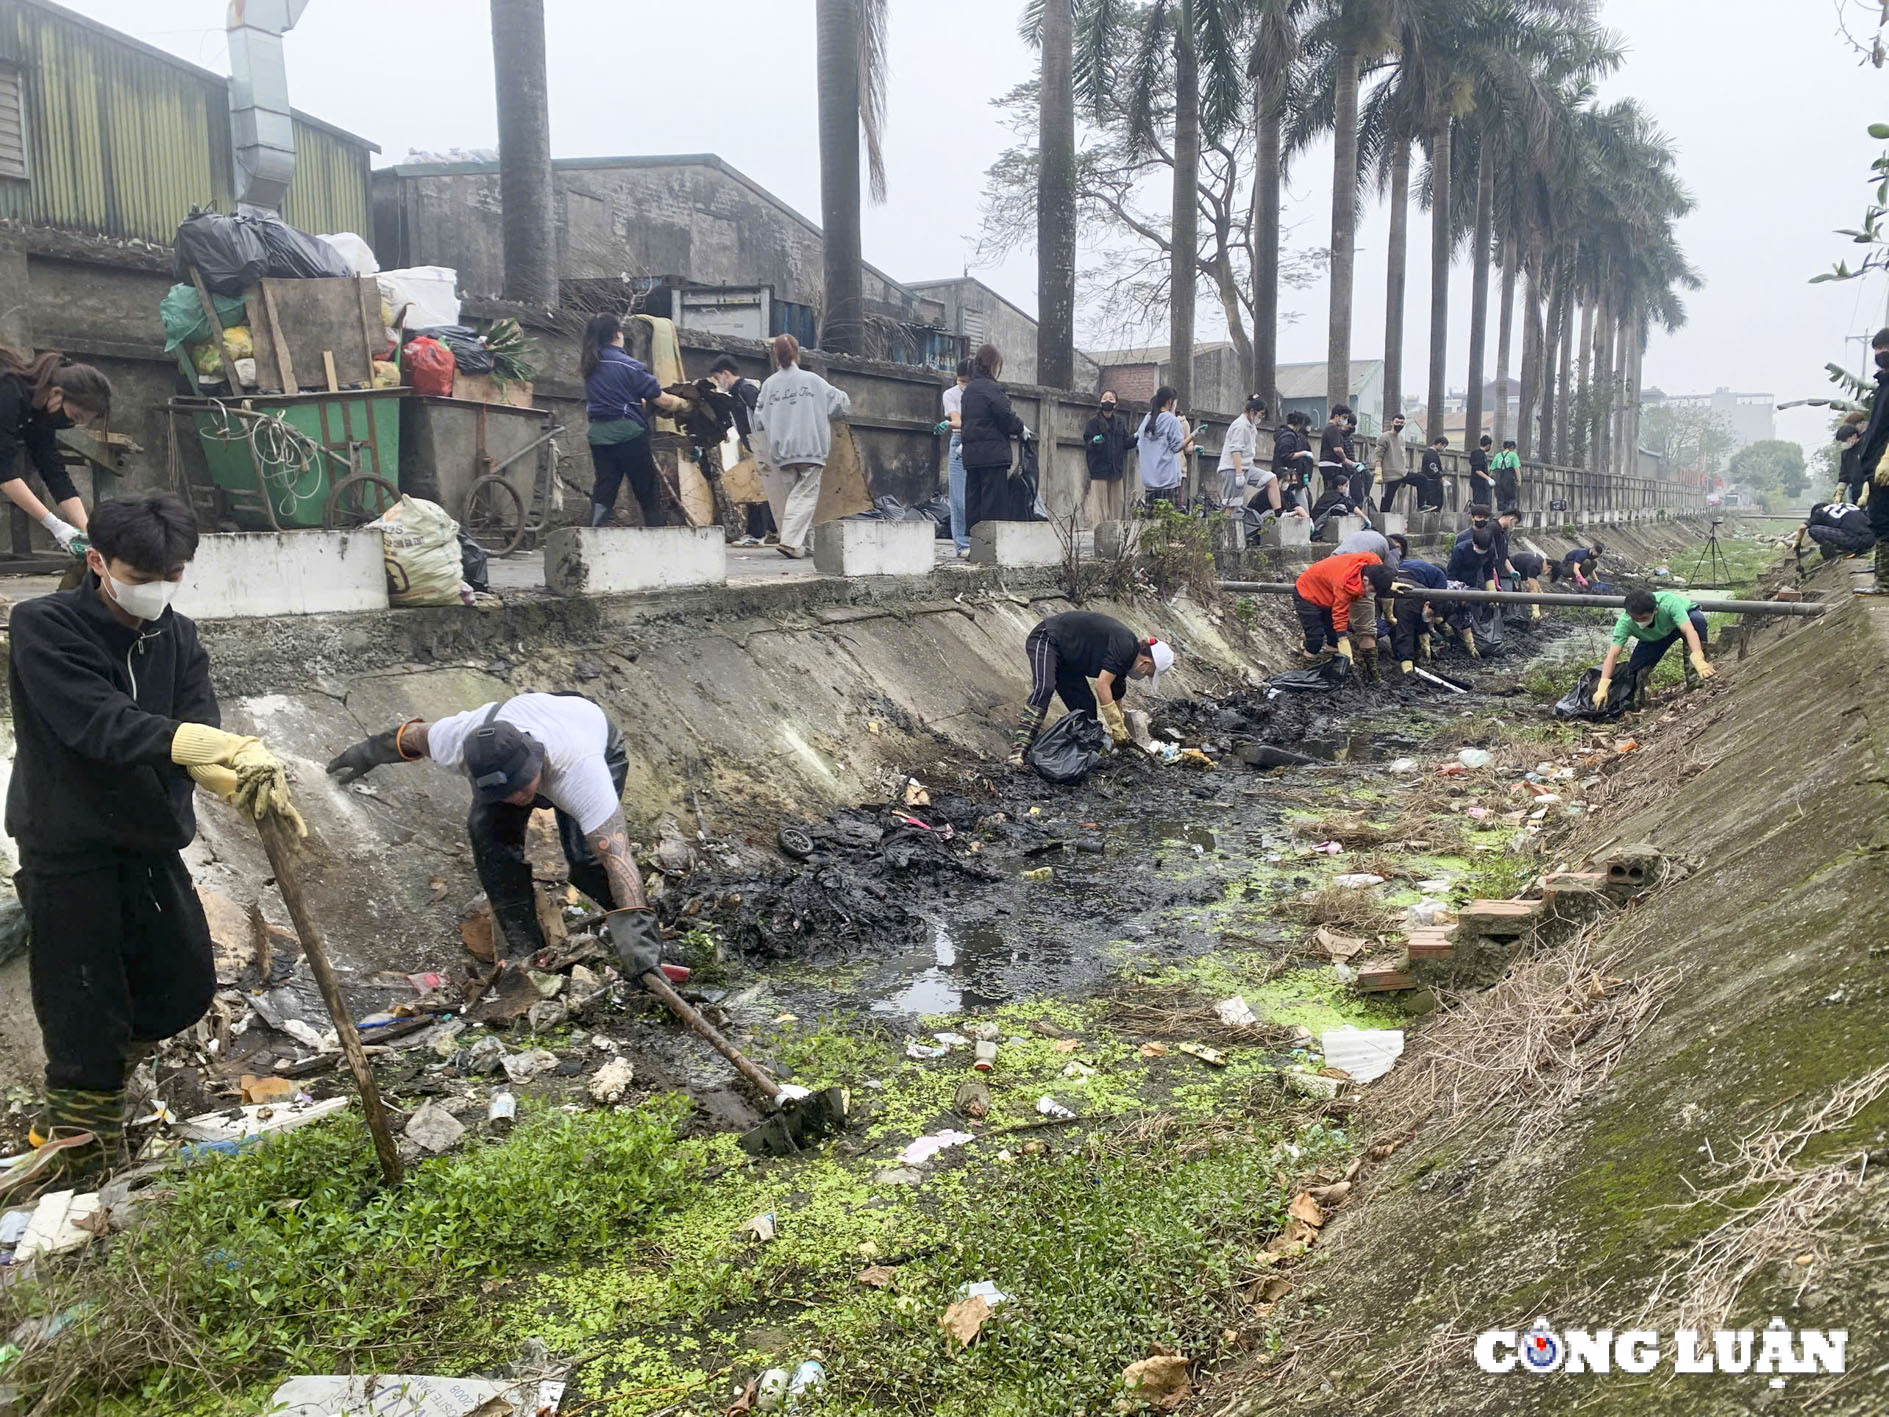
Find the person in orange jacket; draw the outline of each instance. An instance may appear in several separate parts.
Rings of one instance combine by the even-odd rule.
[[[1315,659],[1323,655],[1328,643],[1363,672],[1367,679],[1375,679],[1376,619],[1375,599],[1391,594],[1393,573],[1374,552],[1336,554],[1316,562],[1300,575],[1295,586],[1294,603],[1304,635],[1304,658]],[[1364,661],[1357,660],[1356,650],[1364,651]]]

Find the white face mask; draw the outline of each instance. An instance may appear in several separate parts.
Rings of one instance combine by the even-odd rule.
[[[108,572],[102,572],[102,579],[113,602],[125,613],[139,620],[148,622],[159,618],[170,605],[180,586],[180,581],[160,580],[138,584],[125,584],[117,582]]]

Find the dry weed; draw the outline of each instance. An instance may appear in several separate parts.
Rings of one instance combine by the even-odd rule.
[[[1515,1120],[1518,1150],[1550,1131],[1566,1110],[1601,1084],[1677,982],[1676,970],[1620,979],[1612,972],[1631,945],[1623,943],[1610,955],[1600,957],[1590,930],[1518,966],[1494,988],[1443,1014],[1418,1035],[1418,1047],[1368,1098],[1373,1121],[1383,1133],[1404,1133],[1430,1121],[1432,1140],[1440,1140],[1473,1123],[1488,1128]]]
[[[1373,887],[1343,887],[1334,885],[1285,901],[1282,906],[1282,912],[1313,929],[1324,926],[1348,935],[1371,937],[1391,930],[1397,914],[1381,900]]]
[[[1792,1128],[1751,1133],[1741,1140],[1736,1158],[1724,1164],[1727,1180],[1696,1195],[1695,1202],[1729,1211],[1726,1219],[1663,1270],[1644,1312],[1647,1319],[1672,1317],[1672,1326],[1706,1331],[1723,1326],[1747,1281],[1773,1264],[1805,1259],[1800,1290],[1830,1258],[1824,1231],[1829,1218],[1863,1191],[1868,1171],[1868,1149],[1800,1171],[1795,1162],[1813,1141],[1843,1128],[1889,1089],[1889,1064],[1843,1085]],[[1757,1202],[1738,1203],[1756,1189],[1765,1192]]]

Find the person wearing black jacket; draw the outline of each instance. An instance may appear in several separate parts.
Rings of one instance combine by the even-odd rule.
[[[1310,497],[1307,491],[1316,462],[1308,436],[1309,418],[1304,412],[1293,411],[1275,432],[1273,470],[1280,483],[1285,500],[1302,512],[1308,509]]]
[[[1012,440],[1023,436],[1027,430],[998,381],[1003,365],[1002,354],[991,345],[984,344],[973,358],[973,377],[965,389],[961,415],[961,455],[966,471],[966,527],[973,528],[981,522],[1029,520],[1030,508],[1018,506],[1009,475],[1013,460]]]
[[[1844,556],[1859,556],[1872,549],[1877,541],[1866,512],[1861,507],[1843,502],[1819,502],[1812,507],[1806,522],[1801,525],[1794,540],[1793,549],[1799,549],[1806,534],[1817,544],[1825,561]]]
[[[299,830],[281,764],[257,739],[223,732],[205,653],[192,622],[168,608],[198,541],[190,508],[171,493],[149,493],[101,503],[92,515],[86,579],[79,587],[24,602],[11,612],[9,677],[16,753],[6,806],[6,829],[19,845],[19,890],[30,928],[31,993],[46,1053],[46,1105],[30,1136],[37,1151],[12,1193],[70,1184],[115,1159],[122,1150],[126,1079],[143,1055],[201,1018],[217,987],[208,926],[179,851],[195,837],[193,786],[201,785],[257,816],[280,811]]]
[[[110,416],[112,389],[104,375],[90,365],[68,361],[58,351],[46,351],[30,358],[7,347],[0,347],[0,493],[41,525],[62,549],[83,556],[87,519],[82,500],[67,471],[56,437],[58,430],[101,423]],[[25,482],[18,454],[23,450],[58,508],[50,511]]]
[[[1118,415],[1116,392],[1108,390],[1101,395],[1100,410],[1085,426],[1083,436],[1086,461],[1098,521],[1120,521],[1126,514],[1124,481],[1127,455],[1133,434],[1127,420]]]
[[[733,416],[734,428],[744,452],[749,451],[754,409],[758,401],[759,384],[741,376],[737,362],[731,356],[721,355],[711,364],[710,377],[718,388],[734,398]],[[778,534],[770,503],[764,500],[745,504],[746,534],[736,545],[755,546],[763,544],[765,537]]]
[[[1318,461],[1318,467],[1323,483],[1322,492],[1341,486],[1349,492],[1352,460],[1349,453],[1346,421],[1350,413],[1348,406],[1341,404],[1334,406],[1322,431]]]
[[[1877,372],[1877,388],[1868,424],[1862,438],[1857,464],[1863,475],[1872,481],[1867,500],[1871,527],[1877,539],[1874,554],[1874,583],[1870,593],[1889,596],[1889,458],[1884,457],[1889,451],[1889,327],[1877,332],[1872,341]]]
[[[1493,438],[1487,434],[1482,434],[1476,447],[1469,453],[1469,504],[1495,505],[1495,485],[1490,470],[1490,462],[1493,445]]]

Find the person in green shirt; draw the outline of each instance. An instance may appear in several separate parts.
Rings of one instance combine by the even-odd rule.
[[[1716,672],[1703,653],[1708,626],[1705,617],[1687,597],[1671,591],[1651,592],[1638,588],[1625,596],[1625,608],[1616,621],[1611,643],[1601,667],[1601,676],[1594,693],[1594,706],[1603,708],[1608,702],[1614,672],[1620,654],[1630,638],[1635,642],[1628,666],[1629,676],[1637,681],[1640,675],[1649,674],[1676,640],[1685,639],[1692,669],[1702,678],[1710,678]]]

